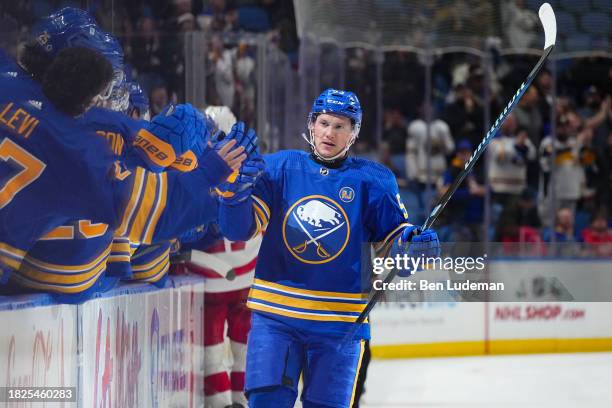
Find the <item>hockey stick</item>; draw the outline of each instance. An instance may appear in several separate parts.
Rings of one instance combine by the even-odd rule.
[[[557,29],[555,15],[549,3],[544,3],[540,6],[538,14],[544,30],[545,38],[545,43],[542,56],[501,113],[496,120],[479,145],[465,164],[464,168],[435,206],[422,226],[422,230],[430,228],[450,200],[457,189],[471,170],[490,142],[497,133],[503,123],[518,103],[521,98],[537,75],[541,70],[552,51],[555,45]],[[345,337],[343,343],[353,338],[361,323],[364,322],[374,306],[380,299],[384,291],[380,290],[374,292],[370,299],[356,321],[356,323]],[[391,282],[398,273],[398,269],[392,269],[384,280],[382,287],[386,287],[385,283]]]

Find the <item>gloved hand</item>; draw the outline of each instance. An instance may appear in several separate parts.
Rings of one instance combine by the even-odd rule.
[[[232,140],[235,140],[235,148],[243,147],[246,154],[249,158],[253,155],[259,155],[259,150],[257,144],[257,135],[253,129],[246,129],[246,126],[244,122],[238,122],[233,125],[232,129],[228,135],[224,135],[224,133],[219,131],[211,138],[211,145],[215,150],[219,150]]]
[[[418,258],[439,257],[441,253],[441,246],[436,232],[432,229],[427,229],[421,232],[421,228],[413,225],[405,228],[398,240],[399,252],[407,254],[411,258]],[[405,277],[417,271],[402,270],[397,275]]]
[[[204,115],[189,104],[170,105],[148,123],[147,127],[140,130],[134,141],[134,146],[137,152],[144,158],[147,163],[151,163],[151,169],[168,167],[180,156],[191,148],[204,131],[205,121]]]
[[[243,164],[239,171],[231,175],[226,182],[221,184],[216,190],[219,200],[222,204],[231,206],[236,205],[244,201],[251,195],[254,185],[265,170],[265,162],[261,156],[258,155],[251,158]]]
[[[420,227],[413,225],[405,228],[400,237],[398,242],[400,245],[410,243],[407,253],[410,257],[436,257],[440,256],[441,248],[437,233],[432,229],[427,229],[422,232]]]
[[[255,132],[252,128],[245,132],[245,124],[242,122],[237,122],[226,137],[222,132],[217,132],[211,139],[209,144],[211,148],[215,150],[234,172],[228,177],[227,182],[233,183],[238,176],[245,160],[252,158],[261,158],[257,144],[257,137]],[[228,185],[220,186],[220,191],[225,191],[229,189]],[[239,184],[233,188],[237,189],[241,185]],[[253,174],[252,168],[247,171]],[[255,161],[249,167],[253,167]],[[248,197],[248,193],[244,198]]]
[[[191,171],[197,167],[204,153],[204,152],[212,150],[209,144],[214,138],[216,140],[222,132],[217,129],[217,126],[213,120],[207,115],[203,115],[204,121],[204,126],[202,127],[202,131],[195,139],[193,144],[189,150],[178,157],[176,159],[171,165],[172,168],[183,172]]]

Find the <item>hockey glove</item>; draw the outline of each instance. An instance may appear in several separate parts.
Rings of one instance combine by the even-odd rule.
[[[176,159],[171,166],[174,169],[184,172],[191,171],[196,168],[205,151],[210,150],[209,142],[217,137],[219,131],[216,125],[210,117],[206,115],[203,115],[204,121],[204,125],[201,133],[197,135],[191,148]]]
[[[416,257],[420,256],[431,257],[437,257],[440,255],[441,249],[440,243],[436,232],[432,229],[427,229],[421,232],[421,228],[413,225],[405,228],[399,239],[399,245],[410,243],[407,253],[410,257]]]
[[[265,169],[265,163],[262,157],[257,155],[245,162],[237,174],[233,174],[229,177],[227,182],[221,184],[216,190],[220,203],[231,206],[236,205],[246,200],[251,194],[255,184]]]
[[[227,143],[231,140],[236,140],[235,148],[242,146],[244,148],[248,158],[259,155],[259,150],[257,144],[257,135],[253,129],[246,130],[245,122],[238,122],[233,125],[232,129],[228,135],[226,135],[222,132],[217,132],[211,139],[212,146],[215,150],[219,150]]]
[[[420,227],[412,225],[404,229],[398,241],[399,248],[403,249],[403,253],[407,254],[411,258],[418,258],[439,257],[441,252],[441,246],[436,232],[432,229],[427,229],[422,232]],[[402,270],[398,275],[403,276],[407,276],[417,271],[405,270],[407,271]]]
[[[135,139],[134,146],[137,152],[141,155],[154,171],[160,171],[169,166],[180,156],[190,149],[204,130],[205,120],[202,114],[189,104],[182,104],[177,106],[169,105],[159,114],[153,118],[146,128],[141,129]]]

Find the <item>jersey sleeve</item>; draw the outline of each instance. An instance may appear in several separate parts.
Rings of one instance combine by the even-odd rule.
[[[187,173],[172,171],[154,173],[138,167],[131,171],[127,179],[118,183],[116,194],[119,207],[119,219],[116,235],[129,238],[133,242],[146,244],[173,239],[182,233],[213,220],[217,215],[217,207],[216,200],[210,190],[228,177],[231,170],[215,151],[211,150],[203,155],[206,166]]]
[[[373,178],[373,183],[369,195],[369,203],[366,222],[369,230],[371,231],[371,240],[374,244],[374,248],[376,252],[386,252],[393,242],[402,232],[404,228],[411,225],[408,221],[408,214],[405,207],[402,202],[397,183],[392,173],[389,170],[385,169],[379,172],[375,171],[379,177]]]
[[[265,231],[270,221],[271,211],[273,205],[274,179],[271,171],[266,171],[258,181],[254,188],[252,196],[253,218],[257,226],[257,228],[249,239],[262,233]]]

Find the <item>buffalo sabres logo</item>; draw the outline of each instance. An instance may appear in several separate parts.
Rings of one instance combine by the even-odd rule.
[[[346,203],[352,202],[355,196],[355,191],[350,187],[343,187],[342,189],[341,187],[339,194],[340,200]]]
[[[320,264],[328,262],[339,256],[346,246],[350,233],[350,227],[347,215],[342,207],[334,201],[327,197],[319,195],[312,195],[300,199],[290,207],[285,216],[283,224],[283,237],[285,245],[291,254],[302,262],[312,264]]]

